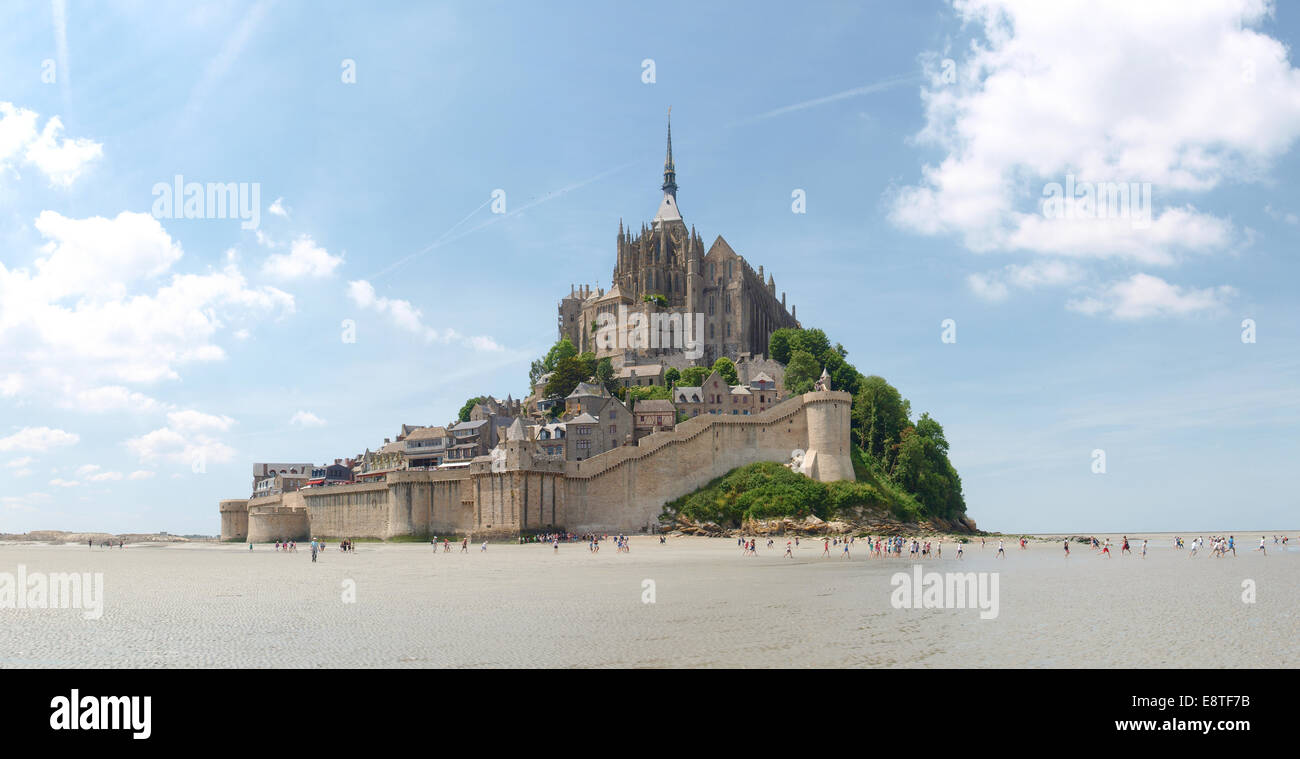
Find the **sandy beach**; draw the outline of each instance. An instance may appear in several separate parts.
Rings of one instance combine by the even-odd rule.
[[[1259,534],[1237,533],[1239,556],[1217,559],[1204,550],[1193,560],[1166,535],[1153,536],[1145,561],[1137,537],[1134,555],[1103,558],[1077,543],[1066,560],[1059,543],[1031,542],[1027,551],[1008,538],[1006,559],[995,559],[996,537],[981,549],[978,536],[958,561],[955,544],[944,543],[943,558],[918,562],[925,572],[998,572],[998,616],[985,620],[974,608],[902,609],[890,605],[894,572],[912,572],[913,561],[872,559],[860,540],[849,559],[822,557],[822,541],[804,538],[793,559],[783,558],[784,540],[770,549],[760,540],[757,556],[743,556],[733,539],[675,537],[662,546],[655,537],[633,537],[629,554],[618,554],[610,541],[592,555],[584,544],[538,545],[471,545],[468,554],[434,552],[428,544],[362,544],[350,555],[329,547],[314,565],[305,544],[292,554],[241,544],[158,544],[109,549],[72,545],[0,544],[0,573],[103,572],[104,615],[92,621],[74,609],[0,609],[0,667],[294,667],[864,667],[1300,667],[1300,550],[1293,531],[1290,549],[1269,542],[1267,557],[1256,551]],[[1253,581],[1255,603],[1243,602],[1243,581]],[[646,580],[653,581],[653,603],[646,603]]]

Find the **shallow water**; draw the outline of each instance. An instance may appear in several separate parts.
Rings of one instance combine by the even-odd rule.
[[[314,565],[305,547],[293,555],[233,544],[142,546],[118,549],[0,544],[0,572],[103,572],[104,616],[89,621],[76,609],[0,609],[0,667],[418,667],[555,666],[964,667],[1294,667],[1300,665],[1300,552],[1269,544],[1267,557],[1240,542],[1237,558],[1216,559],[1203,552],[1192,560],[1162,537],[1147,556],[1099,557],[1077,543],[1067,561],[1058,543],[1034,543],[1024,552],[1009,540],[1006,560],[994,559],[997,542],[969,545],[961,562],[947,543],[943,559],[920,562],[926,572],[998,572],[998,617],[981,620],[978,608],[899,609],[891,605],[892,574],[912,571],[912,561],[870,559],[860,541],[851,559],[822,558],[822,542],[803,540],[794,560],[783,558],[784,542],[743,557],[732,539],[634,538],[629,554],[618,554],[609,542],[594,556],[582,545],[496,545],[445,554],[417,544],[364,544],[352,555],[329,549]],[[654,581],[654,603],[643,603],[643,580]],[[1254,581],[1256,602],[1242,602],[1245,580]],[[355,583],[355,603],[343,602],[346,580]]]

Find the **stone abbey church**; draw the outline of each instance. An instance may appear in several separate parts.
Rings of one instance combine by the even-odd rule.
[[[702,237],[685,223],[677,203],[677,186],[669,123],[661,202],[653,220],[635,233],[620,222],[616,243],[617,255],[611,288],[574,287],[558,306],[559,338],[568,337],[581,352],[591,351],[599,358],[610,357],[616,369],[626,365],[658,363],[679,368],[699,364],[710,365],[723,355],[737,362],[767,354],[770,334],[780,328],[799,328],[793,305],[787,310],[784,292],[778,297],[774,277],[760,265],[757,271],[719,235],[706,252]],[[601,340],[599,328],[613,320],[631,319],[637,313],[649,325],[652,315],[680,318],[686,326],[687,338],[702,343],[697,350],[684,351],[680,341],[655,340],[656,346],[649,348],[631,341]]]

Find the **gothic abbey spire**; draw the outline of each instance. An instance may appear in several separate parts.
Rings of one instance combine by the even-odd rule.
[[[666,193],[676,199],[677,185],[675,179],[675,168],[672,155],[671,132],[671,105],[668,110],[667,147],[666,157],[664,165],[664,183],[661,189]]]

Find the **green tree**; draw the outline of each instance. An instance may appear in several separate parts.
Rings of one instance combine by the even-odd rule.
[[[634,404],[642,400],[661,399],[669,400],[671,397],[671,392],[668,387],[660,386],[632,386],[625,389],[625,401],[628,405],[630,410],[634,408]]]
[[[568,338],[564,337],[557,341],[548,352],[546,356],[543,360],[543,365],[546,372],[554,371],[558,366],[560,360],[578,355],[578,350]]]
[[[561,358],[545,388],[546,397],[567,397],[576,387],[580,383],[591,377],[594,369],[588,362],[578,357]]]
[[[576,356],[578,352],[576,348],[568,338],[564,337],[556,342],[542,359],[531,362],[529,373],[529,385],[530,393],[532,388],[544,374],[554,371],[561,359]]]
[[[875,375],[861,379],[858,390],[854,397],[851,418],[856,431],[859,444],[868,455],[885,465],[891,455],[890,448],[901,441],[902,430],[910,426],[910,405],[895,388],[882,378]]]
[[[604,386],[613,395],[618,387],[618,383],[614,376],[614,372],[611,359],[607,357],[598,361],[595,368],[594,375]]]
[[[671,367],[665,371],[664,378],[664,384],[669,387],[675,386],[678,382],[681,375],[678,369]]]
[[[723,379],[729,385],[735,385],[739,384],[739,380],[735,364],[728,358],[724,356],[718,358],[712,366],[712,370],[717,371]]]
[[[838,350],[831,349],[822,364],[831,378],[831,389],[848,392],[855,395],[859,388],[862,378],[859,372],[850,364],[846,361]]]
[[[791,353],[802,350],[812,355],[819,365],[824,365],[828,356],[832,351],[828,338],[822,330],[813,328],[794,330],[789,339]]]
[[[768,352],[770,357],[784,365],[789,363],[791,352],[791,345],[790,343],[791,335],[800,331],[792,328],[781,328],[774,331],[769,338],[769,348]]]
[[[793,395],[798,395],[811,391],[820,375],[821,368],[815,358],[810,354],[804,351],[796,350],[791,355],[790,360],[786,367],[784,378],[784,384],[787,391]]]
[[[682,371],[678,383],[679,386],[690,387],[700,387],[712,371],[707,367],[691,366]]]
[[[477,396],[469,399],[465,402],[459,411],[458,416],[459,421],[464,422],[469,421],[470,413],[475,405],[485,400],[485,397],[481,396]]]

